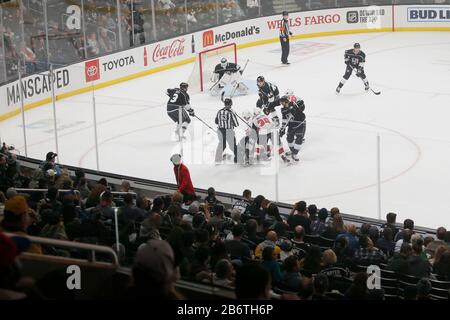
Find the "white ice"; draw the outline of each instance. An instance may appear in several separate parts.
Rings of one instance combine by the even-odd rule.
[[[253,195],[261,194],[276,201],[276,176],[279,183],[279,201],[291,203],[302,200],[327,208],[337,206],[343,212],[377,219],[377,165],[376,140],[379,133],[381,141],[381,193],[383,218],[388,211],[398,212],[398,221],[412,217],[418,225],[430,227],[450,226],[450,82],[450,32],[403,33],[399,32],[347,35],[291,41],[290,67],[281,66],[279,43],[239,50],[238,59],[241,64],[249,57],[250,62],[244,75],[246,79],[255,79],[259,74],[278,85],[281,91],[291,89],[305,101],[307,120],[306,140],[300,152],[300,164],[287,167],[282,164],[277,176],[267,167],[244,167],[231,164],[215,166],[213,161],[217,140],[216,135],[197,120],[193,120],[188,137],[182,148],[195,186],[203,188],[213,186],[220,192],[241,193],[244,188],[252,189]],[[191,64],[95,91],[98,127],[100,170],[173,183],[174,177],[169,158],[172,153],[179,150],[179,143],[173,140],[174,123],[167,116],[165,90],[187,80],[194,66]],[[93,122],[92,93],[57,101],[57,113],[60,163],[96,169]],[[52,107],[48,105],[26,112],[28,156],[42,159],[48,150],[55,150]],[[359,41],[367,56],[366,73],[373,89],[383,91],[380,96],[365,92],[361,80],[352,76],[338,96],[334,91],[344,72],[343,52]],[[222,105],[218,99],[205,94],[193,94],[190,101],[198,116],[214,127],[214,115]],[[1,123],[1,138],[23,150],[21,117],[18,116]],[[235,98],[233,108],[240,114],[245,110],[252,110],[257,99],[255,94]]]

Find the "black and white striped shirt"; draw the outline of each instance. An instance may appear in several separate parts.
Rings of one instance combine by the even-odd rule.
[[[238,120],[236,116],[231,110],[231,109],[224,108],[220,109],[217,114],[215,119],[215,123],[217,124],[219,129],[233,129],[239,125]]]
[[[282,23],[280,29],[280,37],[284,38],[288,37],[290,33],[289,24],[289,20],[282,19]]]

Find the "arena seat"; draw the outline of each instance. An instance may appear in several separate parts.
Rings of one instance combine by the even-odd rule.
[[[310,244],[319,245],[319,236],[317,235],[311,235],[305,234],[304,236],[304,240],[305,242]]]

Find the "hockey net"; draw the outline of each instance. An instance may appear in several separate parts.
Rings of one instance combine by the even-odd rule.
[[[235,42],[221,46],[205,50],[198,53],[195,61],[193,70],[188,81],[190,92],[199,92],[208,91],[215,84],[211,80],[213,75],[213,71],[216,65],[219,64],[222,58],[226,58],[230,62],[237,63],[237,50]]]

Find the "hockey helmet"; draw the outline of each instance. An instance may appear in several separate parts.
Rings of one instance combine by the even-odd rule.
[[[170,161],[175,165],[180,165],[181,163],[181,155],[179,154],[175,154],[171,156]]]
[[[189,86],[188,83],[183,82],[181,83],[180,84],[180,89],[185,90],[183,91],[187,91]]]
[[[261,108],[255,107],[253,111],[253,115],[256,116],[261,114]]]
[[[258,86],[262,86],[265,82],[265,78],[262,76],[258,76],[257,79],[257,84]]]
[[[360,49],[360,44],[359,43],[355,43],[354,45],[354,49]]]
[[[288,16],[288,12],[287,11],[283,11],[282,14],[283,18],[285,16]]]
[[[227,63],[227,59],[224,57],[223,57],[220,62],[221,62],[221,66],[225,68]]]
[[[286,96],[290,96],[295,94],[294,93],[293,90],[289,89],[287,89],[285,93]]]
[[[232,105],[232,100],[230,98],[226,98],[225,97],[224,102],[225,107],[231,107]]]
[[[285,95],[280,98],[280,103],[289,103],[290,101],[289,96],[287,95]]]

